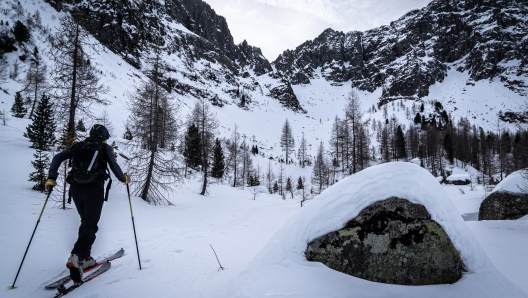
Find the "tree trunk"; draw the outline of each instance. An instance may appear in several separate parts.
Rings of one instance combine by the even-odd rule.
[[[76,94],[77,74],[77,68],[79,44],[78,42],[79,32],[79,25],[76,25],[76,32],[73,56],[72,84],[71,92],[70,109],[68,125],[67,129],[66,148],[71,147],[75,138],[75,117],[76,107],[75,98]]]

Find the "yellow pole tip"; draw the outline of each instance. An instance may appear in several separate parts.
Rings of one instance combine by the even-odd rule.
[[[13,286],[9,286],[8,289],[17,289],[17,287]]]

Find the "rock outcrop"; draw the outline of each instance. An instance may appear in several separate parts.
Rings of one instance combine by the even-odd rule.
[[[461,277],[465,267],[458,252],[453,245],[449,237],[440,225],[432,219],[424,206],[412,203],[407,200],[398,198],[391,198],[373,204],[361,211],[358,216],[351,220],[341,229],[318,238],[309,243],[305,255],[308,260],[320,262],[333,269],[360,278],[372,281],[392,284],[409,285],[449,284],[457,282]]]

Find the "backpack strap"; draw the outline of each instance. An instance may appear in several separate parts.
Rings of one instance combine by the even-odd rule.
[[[106,173],[105,177],[105,181],[107,177],[109,180],[109,181],[106,187],[106,191],[104,201],[107,202],[108,200],[109,190],[111,189],[112,181],[110,174],[110,173],[107,167],[106,168],[107,175]]]

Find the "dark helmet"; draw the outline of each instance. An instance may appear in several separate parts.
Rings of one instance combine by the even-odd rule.
[[[102,139],[106,140],[110,137],[109,132],[105,126],[99,124],[95,124],[95,126],[94,124],[90,130],[90,133],[89,133],[91,137],[104,138]]]

